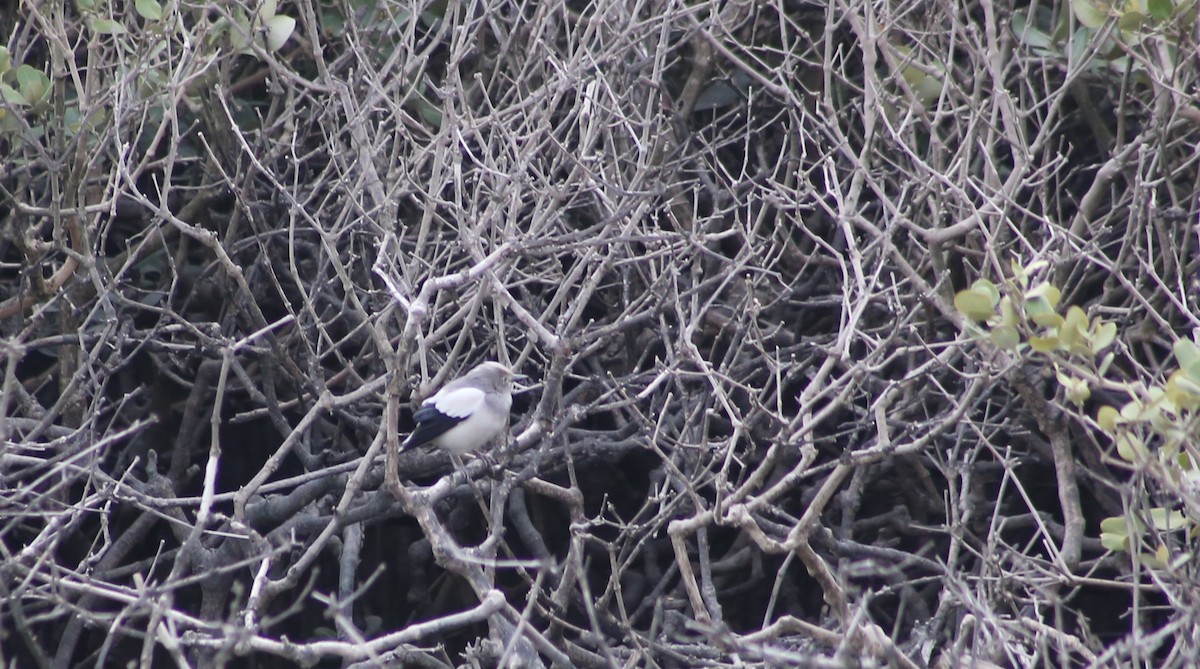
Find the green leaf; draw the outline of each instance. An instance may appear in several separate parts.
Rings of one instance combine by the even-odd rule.
[[[1003,296],[999,303],[999,324],[1006,326],[1015,327],[1018,322],[1016,311],[1009,296]]]
[[[1160,545],[1156,551],[1152,554],[1146,553],[1141,554],[1141,561],[1148,567],[1159,569],[1166,569],[1169,563],[1169,551],[1165,545]]]
[[[1111,322],[1104,322],[1097,318],[1092,324],[1089,338],[1090,348],[1093,353],[1097,353],[1112,344],[1115,339],[1117,331],[1117,327],[1115,323]]]
[[[337,11],[327,8],[322,8],[318,15],[322,32],[329,36],[342,36],[345,30],[346,21],[344,17]]]
[[[1011,25],[1013,32],[1024,46],[1036,49],[1050,49],[1053,45],[1053,40],[1051,36],[1034,26],[1029,20],[1026,11],[1015,11],[1012,16]]]
[[[1026,273],[1030,275],[1049,266],[1049,261],[1042,259],[1034,262],[1024,268]]]
[[[67,107],[64,111],[64,126],[71,135],[76,135],[83,126],[83,119],[78,107]]]
[[[1105,3],[1091,0],[1071,0],[1071,6],[1074,14],[1081,24],[1088,28],[1095,29],[1103,26],[1107,18],[1109,10],[1109,5]]]
[[[149,21],[158,21],[162,19],[162,8],[156,0],[135,0],[135,8],[138,14]]]
[[[1149,23],[1149,16],[1145,13],[1141,11],[1131,10],[1126,10],[1120,13],[1118,20],[1118,27],[1123,31],[1135,31]],[[1126,39],[1127,42],[1134,42],[1136,38],[1132,39]]]
[[[1059,329],[1059,337],[1062,342],[1069,349],[1073,350],[1082,345],[1084,340],[1084,332],[1087,326],[1088,321],[1086,315],[1080,307],[1074,305],[1069,308],[1063,324]]]
[[[1113,406],[1105,405],[1100,407],[1097,413],[1097,422],[1104,432],[1114,432],[1120,420],[1120,414]]]
[[[1101,533],[1100,538],[1103,546],[1108,550],[1124,552],[1129,550],[1130,527],[1125,518],[1120,516],[1104,518],[1100,524]]]
[[[1028,281],[1028,274],[1025,268],[1018,258],[1015,257],[1010,260],[1010,267],[1012,271],[1014,279],[1023,287],[1021,288],[1027,287]]]
[[[1057,287],[1044,282],[1026,292],[1025,299],[1025,308],[1027,316],[1035,323],[1041,327],[1055,328],[1061,325],[1063,318],[1054,312],[1061,298],[1061,292]]]
[[[1026,295],[1027,299],[1044,299],[1051,309],[1055,309],[1059,304],[1061,297],[1061,291],[1055,286],[1047,282],[1043,282],[1028,291]]]
[[[0,83],[0,98],[7,104],[15,106],[27,106],[28,103],[22,94],[7,84]]]
[[[931,106],[939,99],[944,89],[944,80],[940,77],[931,75],[921,68],[910,64],[904,66],[901,72],[902,77],[908,82],[917,101],[925,106]],[[932,66],[925,66],[931,69],[936,69],[936,65]]]
[[[1120,413],[1123,418],[1129,421],[1141,422],[1146,419],[1142,414],[1144,406],[1138,399],[1132,399],[1120,408]]]
[[[1031,320],[1040,327],[1049,328],[1058,328],[1062,325],[1064,321],[1063,317],[1058,314],[1051,311],[1046,311],[1043,304],[1040,302],[1027,303],[1027,312]]]
[[[958,291],[954,299],[955,308],[964,316],[975,321],[985,321],[994,315],[993,305],[989,297],[973,290]]]
[[[281,48],[287,41],[294,30],[296,23],[296,19],[285,15],[274,15],[265,21],[264,24],[267,30],[266,45],[267,52],[274,52]]]
[[[441,126],[443,118],[443,114],[441,109],[427,100],[424,96],[418,96],[414,101],[419,114],[424,122],[432,127],[437,128]]]
[[[94,19],[89,24],[92,31],[101,34],[117,35],[127,33],[126,28],[120,23],[114,20],[106,19]]]
[[[1090,396],[1090,389],[1086,380],[1075,378],[1057,371],[1056,378],[1065,391],[1069,400],[1078,406],[1082,405]]]
[[[1193,381],[1181,370],[1177,370],[1169,376],[1165,389],[1167,399],[1175,406],[1184,409],[1192,409],[1200,406],[1200,385]]]
[[[1115,516],[1102,519],[1100,526],[1102,532],[1124,536],[1129,536],[1129,526],[1126,520],[1123,516]]]
[[[11,68],[11,57],[7,47],[0,46],[0,76],[1,76],[8,72]]]
[[[1029,343],[1031,347],[1035,352],[1044,353],[1048,353],[1058,349],[1061,345],[1059,339],[1055,336],[1030,336]]]
[[[1000,293],[996,285],[990,281],[985,279],[979,279],[974,282],[971,287],[972,291],[985,295],[989,298],[991,306],[995,307],[998,303],[1000,299]]]
[[[989,336],[991,341],[997,346],[1002,349],[1011,350],[1015,349],[1020,343],[1020,336],[1014,327],[1001,325],[992,329]]]
[[[1140,437],[1130,434],[1122,434],[1117,437],[1116,441],[1117,451],[1121,458],[1130,463],[1136,463],[1144,461],[1148,457],[1148,452],[1144,442]]]
[[[250,19],[240,12],[234,12],[230,19],[222,18],[215,22],[209,33],[210,36],[218,36],[223,32],[228,36],[230,48],[235,52],[250,52],[249,45],[249,35],[251,34]]]
[[[1146,389],[1146,393],[1151,401],[1150,406],[1146,408],[1149,412],[1154,410],[1153,404],[1161,399],[1165,396],[1165,390],[1157,386],[1152,386]]]
[[[1173,346],[1173,352],[1177,362],[1181,368],[1187,369],[1200,362],[1200,348],[1191,340],[1182,339],[1175,342]]]
[[[426,13],[433,14],[436,18],[440,19],[444,18],[449,4],[446,0],[434,0],[428,4],[426,8]]]
[[[1116,552],[1128,552],[1128,535],[1101,533],[1100,538],[1101,544],[1105,549]]]
[[[50,80],[42,71],[27,65],[21,65],[16,72],[16,80],[21,94],[30,105],[36,104],[46,97],[50,89]]]
[[[1172,374],[1175,377],[1180,389],[1197,396],[1200,396],[1200,385],[1191,379],[1187,374],[1182,372],[1182,370],[1178,370]]]
[[[1171,531],[1185,528],[1186,518],[1182,512],[1161,507],[1156,507],[1149,510],[1151,521],[1154,527],[1161,531]]]
[[[1172,16],[1173,6],[1171,0],[1148,0],[1147,8],[1151,16],[1156,20],[1160,22],[1168,20]]]
[[[1095,33],[1094,29],[1080,25],[1071,35],[1068,39],[1067,48],[1066,47],[1068,61],[1074,63],[1083,63],[1090,46],[1092,38]]]

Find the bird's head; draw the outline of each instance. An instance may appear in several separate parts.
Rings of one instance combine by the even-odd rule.
[[[515,374],[510,368],[498,362],[490,361],[479,364],[466,375],[478,383],[480,387],[488,391],[506,393],[512,392],[514,378],[520,377],[524,378],[524,375]]]

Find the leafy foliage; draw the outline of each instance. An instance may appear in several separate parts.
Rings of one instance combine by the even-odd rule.
[[[1005,284],[1005,292],[983,278],[955,296],[955,307],[968,321],[980,323],[987,331],[968,325],[980,337],[1001,348],[1021,354],[1040,354],[1055,368],[1055,376],[1067,399],[1080,408],[1091,398],[1091,386],[1107,386],[1132,398],[1119,409],[1106,404],[1098,408],[1095,421],[1101,432],[1114,443],[1118,457],[1156,478],[1165,495],[1155,496],[1172,498],[1169,506],[1146,507],[1155,499],[1147,495],[1130,499],[1124,514],[1100,520],[1100,539],[1104,548],[1136,554],[1145,565],[1163,569],[1191,560],[1194,541],[1200,532],[1195,483],[1200,483],[1200,467],[1195,460],[1197,426],[1200,422],[1200,348],[1191,340],[1178,340],[1173,347],[1180,368],[1171,373],[1165,386],[1123,382],[1108,375],[1114,355],[1110,353],[1097,363],[1098,354],[1116,341],[1116,323],[1090,320],[1079,306],[1070,306],[1064,318],[1056,312],[1062,291],[1045,281],[1030,288],[1031,274],[1048,265],[1038,261],[1026,267],[1014,260],[1012,264],[1013,279]],[[1187,535],[1174,559],[1166,541],[1154,538],[1165,533],[1182,531]],[[1152,439],[1157,446],[1153,451],[1147,445]],[[1143,513],[1149,520],[1138,519]]]

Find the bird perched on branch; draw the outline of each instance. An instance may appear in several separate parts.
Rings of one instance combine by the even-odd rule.
[[[401,446],[401,451],[431,443],[455,455],[474,451],[487,444],[507,429],[512,401],[513,380],[516,375],[506,365],[489,361],[478,365],[466,374],[450,382],[424,401],[414,414],[417,426]]]

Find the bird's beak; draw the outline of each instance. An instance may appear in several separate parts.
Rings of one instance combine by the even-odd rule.
[[[517,392],[524,392],[532,389],[535,386],[524,385],[531,380],[527,374],[513,373],[514,389]]]

